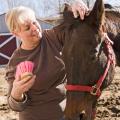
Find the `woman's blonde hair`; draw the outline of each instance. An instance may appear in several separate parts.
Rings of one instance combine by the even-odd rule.
[[[5,20],[9,30],[11,31],[9,32],[19,31],[20,29],[20,24],[24,24],[24,23],[26,19],[30,19],[35,18],[35,12],[31,9],[27,7],[21,6],[13,8],[7,12],[5,16]]]

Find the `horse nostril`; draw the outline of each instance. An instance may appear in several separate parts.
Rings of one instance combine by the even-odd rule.
[[[95,55],[91,57],[91,61],[94,62],[97,60],[97,55],[96,57]]]

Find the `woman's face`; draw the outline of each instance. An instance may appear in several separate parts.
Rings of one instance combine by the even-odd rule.
[[[18,36],[21,40],[23,42],[29,44],[27,43],[38,42],[42,36],[42,32],[41,27],[37,20],[35,19],[37,18],[31,19],[29,19],[29,18],[25,20],[24,23],[25,24],[20,24],[20,31],[16,33],[18,34],[15,35],[19,35]]]

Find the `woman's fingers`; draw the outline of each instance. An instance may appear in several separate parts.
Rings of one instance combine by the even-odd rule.
[[[25,92],[29,90],[33,85],[35,81],[36,75],[34,75],[31,79],[22,85],[22,89],[23,88]]]
[[[85,10],[83,9],[79,9],[78,11],[81,19],[83,20],[85,15]]]
[[[76,9],[77,8],[72,8],[72,11],[75,18],[77,18],[78,17],[78,13]]]
[[[16,78],[13,84],[13,85],[16,89],[20,89],[20,90],[24,91],[25,88],[23,87],[26,86],[26,89],[31,88],[29,86],[33,87],[32,86],[36,76],[31,73],[27,73],[27,72],[23,74],[18,78]]]
[[[27,82],[31,79],[32,79],[33,75],[31,76],[26,76],[18,82],[20,83],[18,84],[22,84],[21,85],[26,83]]]
[[[25,73],[21,74],[21,80],[25,78],[27,76],[33,76],[33,73],[29,72],[23,72]]]
[[[72,6],[72,11],[75,18],[77,18],[79,15],[80,17],[83,21],[84,17],[88,11],[89,10],[87,6],[82,2],[80,3],[74,3]]]

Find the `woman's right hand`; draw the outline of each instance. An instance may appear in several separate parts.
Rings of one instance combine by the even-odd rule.
[[[84,20],[84,18],[86,14],[86,12],[87,14],[89,10],[86,4],[81,0],[77,1],[78,0],[74,1],[75,2],[71,5],[73,14],[76,19],[79,15],[80,17],[81,18],[79,19]]]
[[[11,90],[11,95],[14,99],[18,101],[22,101],[23,99],[23,94],[29,90],[33,85],[35,81],[36,76],[31,73],[27,72],[24,73],[20,76],[14,80],[13,85],[12,92]]]

